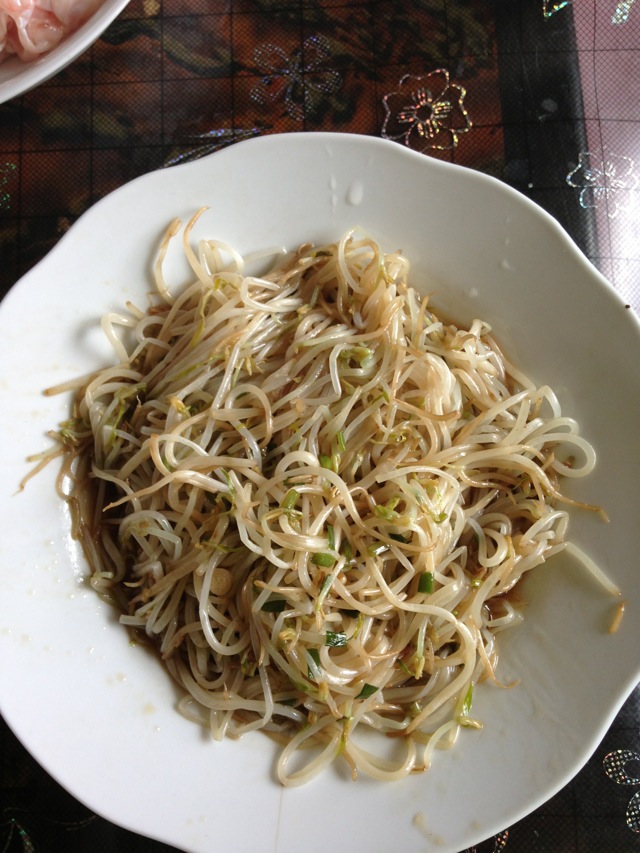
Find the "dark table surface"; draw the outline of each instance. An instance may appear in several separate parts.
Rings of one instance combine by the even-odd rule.
[[[640,309],[640,2],[608,0],[226,0],[133,0],[97,43],[56,77],[35,89],[0,106],[0,296],[49,251],[76,219],[98,199],[140,174],[199,157],[249,137],[278,132],[328,130],[387,137],[424,153],[490,174],[520,190],[552,214],[634,310]],[[640,689],[635,689],[586,766],[566,788],[528,817],[474,848],[479,853],[584,853],[640,851]],[[0,721],[0,853],[43,851],[160,851],[173,849],[125,831],[89,811],[53,781]],[[432,89],[447,106],[447,121],[421,133],[420,114],[410,123],[399,123],[398,111],[420,86]]]

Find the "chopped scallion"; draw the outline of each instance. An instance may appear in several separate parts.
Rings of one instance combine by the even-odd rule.
[[[375,693],[379,688],[375,686],[368,683],[365,683],[362,688],[358,695],[356,696],[356,700],[361,699],[365,699],[369,697]]]
[[[365,616],[363,612],[358,612],[358,614],[356,622],[356,626],[353,634],[353,638],[356,638],[360,632],[364,623]]]
[[[320,463],[321,467],[326,468],[324,469],[334,470],[333,461],[331,457],[325,454],[321,454],[319,458]]]
[[[322,602],[331,586],[334,578],[332,574],[328,574],[324,579],[321,588],[318,601]]]
[[[315,648],[312,648],[307,650],[309,656],[317,668],[320,668],[320,655],[319,650]],[[313,679],[314,675],[313,668],[308,664],[308,678]]]
[[[474,684],[470,683],[462,703],[460,715],[464,717],[468,716],[471,709],[473,696],[473,685]]]
[[[325,645],[332,647],[341,647],[346,645],[347,641],[347,635],[343,632],[338,632],[326,631],[325,640]]]
[[[406,544],[410,541],[410,539],[403,536],[403,535],[395,533],[390,533],[389,535],[391,539],[398,542]]]
[[[398,513],[388,505],[382,505],[376,504],[374,507],[374,512],[377,517],[382,518],[386,520],[392,520],[398,517]]]
[[[332,525],[328,524],[327,527],[328,545],[330,550],[335,550],[335,538],[334,529]]]
[[[405,674],[410,677],[413,677],[413,674],[409,668],[402,660],[398,659],[397,662],[398,666],[402,669]]]
[[[265,612],[279,613],[283,611],[287,604],[286,599],[273,598],[269,599],[262,605],[261,610]]]
[[[281,508],[287,510],[293,509],[297,502],[300,496],[299,492],[295,489],[289,489],[281,503]]]
[[[421,573],[418,584],[418,593],[429,594],[434,591],[434,576],[433,572],[428,571]]]
[[[311,557],[311,562],[318,566],[326,568],[331,568],[335,563],[335,559],[333,555],[326,553],[320,552],[316,552]]]

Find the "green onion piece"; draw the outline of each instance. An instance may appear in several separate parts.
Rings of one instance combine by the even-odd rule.
[[[375,504],[374,511],[375,515],[386,520],[391,520],[398,517],[398,513],[392,509],[388,506]]]
[[[285,599],[271,598],[273,599],[269,599],[262,605],[261,610],[265,612],[279,613],[283,611],[286,607],[287,603]]]
[[[320,657],[319,650],[315,648],[312,648],[307,650],[309,656],[312,660],[316,667],[320,668]],[[310,665],[308,667],[308,678],[313,679],[314,677],[313,671]]]
[[[434,576],[433,572],[428,571],[421,573],[419,580],[418,587],[418,593],[429,594],[434,591]]]
[[[298,681],[291,678],[290,681],[294,688],[299,691],[308,694],[317,692],[317,688],[304,682]]]
[[[390,533],[389,535],[391,539],[398,542],[406,544],[411,541],[410,540],[410,539],[403,536],[403,535],[395,533]]]
[[[280,505],[282,509],[288,510],[293,509],[297,502],[300,496],[299,492],[295,489],[291,488],[293,489],[289,489]]]
[[[328,524],[327,526],[328,544],[330,550],[335,550],[335,538],[334,529],[332,525]]]
[[[335,563],[335,558],[331,554],[320,552],[314,553],[311,557],[311,562],[318,566],[329,568],[333,567]]]
[[[347,635],[343,632],[337,632],[327,631],[325,637],[325,645],[331,647],[341,647],[346,645],[347,641]]]
[[[346,443],[344,433],[341,429],[336,435],[338,446],[341,452],[346,452]]]
[[[359,611],[356,622],[356,626],[353,634],[353,638],[356,638],[360,632],[364,623],[365,614]]]
[[[472,704],[473,692],[473,685],[471,682],[464,697],[460,712],[460,716],[464,717],[468,716],[471,709]]]
[[[396,661],[398,665],[403,671],[407,675],[410,677],[415,677],[409,668],[402,660],[399,659]]]
[[[342,350],[339,356],[342,360],[347,361],[353,360],[358,362],[360,365],[364,361],[371,358],[373,354],[371,348],[365,345],[355,345],[357,346]]]
[[[321,467],[326,469],[333,470],[333,461],[331,457],[325,454],[321,454],[319,458],[320,463]]]
[[[397,518],[399,514],[395,510],[400,502],[400,497],[394,496],[383,505],[374,505],[374,511],[377,516],[389,520]]]
[[[341,546],[341,552],[344,556],[347,563],[351,562],[353,558],[353,551],[351,545],[349,541],[345,539]]]
[[[320,591],[318,600],[320,606],[323,601],[325,597],[333,582],[334,578],[332,574],[328,574],[324,579]]]
[[[359,694],[354,698],[359,699],[365,699],[369,697],[375,693],[379,688],[375,686],[365,682]]]
[[[386,551],[388,547],[386,543],[382,542],[377,542],[367,547],[367,554],[371,556],[377,556],[381,554]]]

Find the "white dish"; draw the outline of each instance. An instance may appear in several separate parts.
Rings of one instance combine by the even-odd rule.
[[[77,30],[65,38],[52,50],[32,62],[24,62],[15,57],[11,57],[0,64],[0,103],[7,101],[39,85],[59,72],[78,57],[94,43],[128,4],[129,0],[105,0],[100,8]]]
[[[478,173],[451,166],[379,139],[333,134],[290,134],[242,142],[210,157],[140,178],[107,197],[85,214],[47,257],[12,290],[0,307],[0,334],[4,354],[0,377],[0,405],[4,414],[0,445],[0,710],[33,756],[70,792],[101,815],[125,827],[194,853],[217,849],[240,853],[260,847],[282,853],[367,849],[413,853],[458,851],[512,824],[559,790],[584,765],[640,675],[640,583],[637,578],[637,484],[640,477],[640,328],[635,318],[550,217],[510,188]],[[434,293],[434,305],[459,319],[487,318],[515,363],[556,389],[566,411],[576,417],[600,456],[595,474],[571,488],[576,497],[605,506],[611,518],[609,525],[584,512],[573,514],[570,535],[623,588],[628,610],[618,633],[607,633],[614,606],[605,592],[567,557],[557,557],[533,574],[526,586],[529,603],[524,624],[502,638],[501,678],[522,680],[514,689],[478,688],[473,713],[485,722],[482,732],[464,731],[453,751],[438,753],[430,772],[389,785],[362,778],[355,784],[333,770],[306,787],[284,790],[272,779],[273,744],[257,732],[238,742],[215,743],[175,711],[175,690],[155,659],[129,642],[114,613],[85,586],[83,554],[70,536],[68,514],[54,492],[55,464],[15,492],[28,467],[25,457],[50,445],[44,433],[66,417],[68,397],[42,397],[42,389],[102,365],[109,354],[96,321],[128,298],[142,302],[157,241],[173,216],[187,218],[203,204],[211,207],[198,222],[196,233],[225,239],[241,251],[334,238],[353,225],[365,226],[387,249],[402,248],[413,264],[413,280]]]

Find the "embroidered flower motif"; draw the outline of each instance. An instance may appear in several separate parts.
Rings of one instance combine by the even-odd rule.
[[[554,14],[564,8],[572,2],[572,0],[543,0],[543,13],[545,18],[549,18]]]
[[[441,150],[451,150],[457,146],[459,135],[468,131],[472,125],[463,102],[467,91],[462,86],[450,82],[449,73],[442,68],[425,75],[418,76],[407,74],[401,78],[398,89],[384,96],[382,100],[386,113],[381,134],[385,138],[404,142],[409,147],[424,152],[430,149]]]
[[[305,39],[301,50],[296,50],[289,56],[279,47],[269,43],[259,45],[254,52],[254,59],[259,69],[265,76],[251,89],[250,96],[256,103],[264,104],[283,99],[288,113],[295,119],[300,121],[317,109],[324,97],[336,91],[341,83],[341,75],[336,71],[326,67],[325,63],[331,56],[331,50],[328,42],[323,36],[315,35]]]
[[[586,209],[604,208],[610,218],[614,218],[620,211],[628,211],[635,205],[636,199],[634,191],[638,184],[638,176],[633,172],[634,162],[629,157],[617,155],[605,151],[599,154],[592,152],[579,152],[578,166],[567,175],[566,180],[569,185],[580,190],[579,198],[581,206]]]
[[[4,210],[9,211],[11,208],[11,193],[6,188],[9,184],[11,176],[15,173],[17,168],[15,163],[7,162],[0,165],[0,211]]]
[[[7,851],[13,847],[17,850],[17,844],[21,844],[23,853],[35,853],[36,849],[27,830],[14,817],[10,817],[0,823],[0,841],[4,842],[2,847],[2,851]]]
[[[625,24],[628,20],[631,8],[636,0],[621,0],[617,4],[611,19],[611,23],[615,25]],[[543,0],[543,13],[545,18],[549,18],[554,14],[572,3],[574,0]]]
[[[603,760],[604,771],[611,780],[620,785],[640,785],[640,775],[633,775],[627,771],[627,765],[631,762],[640,763],[640,753],[631,750],[621,749],[607,754]],[[626,821],[629,828],[636,833],[640,833],[640,790],[631,797],[626,810]]]
[[[502,853],[506,848],[508,840],[509,832],[508,830],[504,830],[503,832],[499,833],[492,838],[493,844],[490,853]],[[479,848],[474,846],[464,851],[464,853],[479,853]],[[490,841],[488,840],[483,843],[481,849],[485,850],[489,853],[489,847]]]
[[[612,16],[612,24],[617,25],[621,25],[626,23],[629,17],[630,11],[635,1],[636,0],[623,0],[617,4],[617,5]]]

